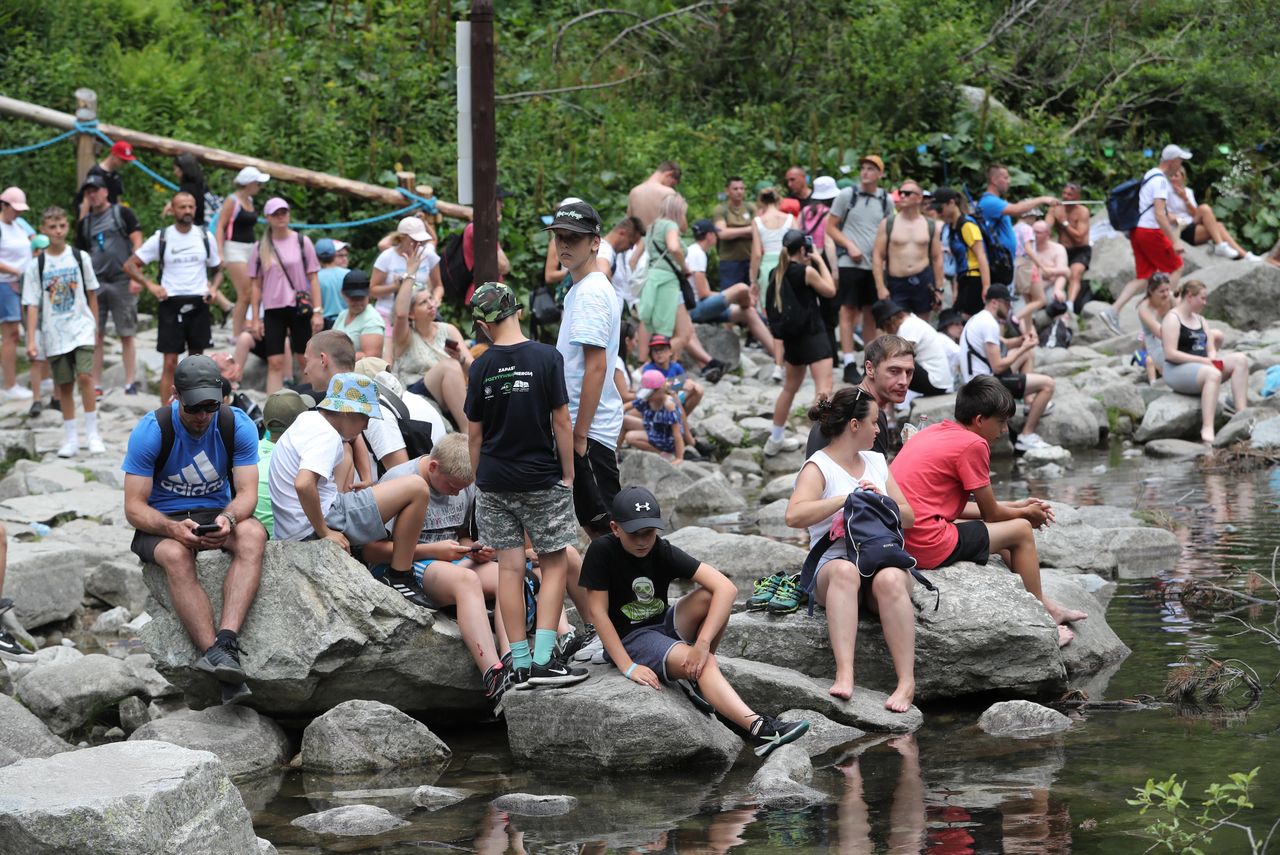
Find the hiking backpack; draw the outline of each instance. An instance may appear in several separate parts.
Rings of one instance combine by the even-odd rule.
[[[970,217],[980,230],[987,258],[991,283],[1012,284],[1014,275],[1014,262],[1013,255],[1005,245],[995,238],[989,223],[981,213],[980,209],[975,206],[974,210],[978,210],[978,215]]]
[[[226,472],[222,473],[226,479],[233,497],[236,491],[232,471],[234,460],[235,438],[235,419],[233,409],[224,405],[219,408],[216,419],[217,432],[221,439],[226,457]],[[172,409],[168,406],[162,406],[153,412],[161,435],[161,444],[154,463],[153,478],[159,480],[162,470],[170,457],[176,438]]]
[[[882,220],[890,216],[890,204],[887,193],[883,188],[877,188],[877,193],[873,195],[866,194],[855,186],[851,190],[851,196],[849,204],[838,223],[837,230],[843,232],[845,224],[850,214],[858,202],[859,197],[864,195],[868,198],[880,200],[882,213]],[[836,253],[838,258],[849,254],[842,245],[837,244]]]
[[[1137,227],[1140,218],[1146,210],[1139,210],[1139,198],[1142,187],[1155,176],[1147,175],[1140,179],[1130,179],[1112,188],[1108,193],[1106,199],[1106,208],[1111,227],[1116,231],[1126,235]]]
[[[784,269],[780,279],[771,273],[766,294],[766,314],[771,334],[780,339],[794,339],[809,332],[811,311],[806,307],[790,282]],[[778,264],[789,264],[788,259],[784,258]]]
[[[812,594],[819,560],[835,542],[844,539],[847,558],[858,568],[860,576],[868,580],[883,567],[899,567],[911,573],[915,580],[935,595],[935,612],[940,604],[940,593],[918,568],[915,559],[906,551],[899,510],[893,499],[876,492],[859,488],[847,495],[843,508],[835,517],[831,531],[811,548],[804,562],[797,585],[807,593]],[[808,612],[812,615],[814,600],[810,595]]]
[[[463,246],[464,231],[452,235],[446,243],[442,252],[439,267],[445,302],[458,306],[466,306],[474,281],[473,271],[466,264]]]
[[[404,401],[383,384],[374,380],[379,396],[395,414],[395,422],[405,443],[405,450],[411,460],[430,453],[433,447],[432,424],[412,417],[408,408]],[[385,468],[379,459],[376,463],[380,475],[384,472]]]
[[[1060,316],[1053,319],[1051,323],[1040,331],[1038,336],[1040,346],[1046,348],[1066,348],[1070,346],[1073,340],[1073,332],[1062,317]]]

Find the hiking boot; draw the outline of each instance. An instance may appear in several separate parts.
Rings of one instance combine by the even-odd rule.
[[[241,651],[237,640],[224,639],[216,640],[195,663],[196,668],[211,674],[221,682],[234,684],[245,682],[246,676],[239,659]]]
[[[715,714],[715,708],[711,703],[701,692],[700,688],[696,682],[688,679],[677,679],[675,682],[698,710],[703,713],[710,716]]]
[[[527,679],[515,688],[522,689],[527,689],[540,686],[559,687],[565,687],[577,684],[587,679],[589,675],[585,668],[573,668],[553,658],[543,665],[533,663],[529,669]]]
[[[702,368],[702,376],[710,383],[715,384],[722,378],[727,368],[725,364],[717,359],[713,358]]]
[[[235,705],[246,701],[252,696],[252,692],[246,684],[242,682],[240,683],[220,683],[221,695],[221,703],[224,705]]]
[[[843,382],[855,386],[861,383],[863,378],[856,361],[843,365],[842,374],[842,378]]]
[[[805,720],[794,722],[785,721],[769,716],[759,715],[753,723],[750,730],[750,738],[757,743],[754,752],[757,756],[766,757],[775,749],[796,740],[805,734],[809,728],[809,722]]]
[[[423,608],[434,611],[438,609],[437,605],[430,600],[414,578],[412,572],[388,570],[381,578],[381,582],[402,596],[406,601]]]
[[[500,661],[487,669],[482,676],[486,699],[488,700],[495,716],[501,715],[503,710],[502,699],[509,685],[509,672]]]
[[[776,440],[771,437],[766,441],[763,452],[766,457],[771,457],[783,452],[789,452],[797,450],[800,446],[799,440],[795,437],[786,437]]]
[[[688,446],[686,446],[683,453],[683,458],[685,461],[696,462],[704,461],[704,456],[698,452],[696,448]]]
[[[570,661],[576,653],[598,636],[593,625],[586,624],[584,632],[580,633],[573,629],[563,635],[557,640],[553,653],[553,659],[566,663]]]
[[[25,647],[8,632],[0,628],[0,660],[18,663],[29,663],[37,661],[36,655]]]
[[[783,574],[778,573],[761,578],[755,583],[753,595],[748,599],[746,604],[748,610],[757,610],[764,609],[773,598],[784,578]]]
[[[798,575],[785,577],[780,582],[774,595],[768,602],[765,607],[770,614],[792,614],[807,602],[807,594],[799,589],[798,582]]]

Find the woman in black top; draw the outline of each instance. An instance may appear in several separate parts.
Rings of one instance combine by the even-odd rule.
[[[1164,316],[1161,326],[1161,336],[1164,352],[1164,378],[1170,389],[1181,394],[1200,395],[1202,416],[1201,438],[1204,443],[1212,443],[1215,436],[1215,418],[1220,388],[1223,378],[1231,378],[1233,404],[1239,412],[1247,408],[1248,360],[1243,354],[1218,354],[1215,341],[1202,315],[1207,299],[1207,287],[1199,280],[1184,280],[1178,290],[1179,303]]]
[[[196,209],[194,224],[202,227],[206,225],[205,206],[205,199],[208,189],[204,174],[197,158],[188,152],[174,158],[174,172],[179,184],[179,192],[189,193],[196,200]]]
[[[809,236],[795,228],[784,233],[780,261],[771,273],[766,301],[770,302],[771,330],[782,343],[785,368],[784,382],[775,404],[771,435],[764,448],[765,455],[769,456],[798,447],[798,440],[783,438],[785,425],[795,397],[808,370],[812,374],[816,389],[816,400],[831,397],[833,382],[831,338],[826,332],[818,297],[835,297],[836,286],[822,253],[816,252]],[[785,301],[794,301],[796,319],[785,328],[777,327],[772,320]]]

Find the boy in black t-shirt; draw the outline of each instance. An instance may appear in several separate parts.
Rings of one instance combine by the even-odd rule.
[[[718,713],[725,721],[747,733],[756,744],[755,753],[761,756],[802,736],[809,729],[808,721],[788,722],[753,712],[728,683],[718,667],[714,652],[723,634],[737,593],[734,584],[717,569],[692,557],[656,535],[664,527],[657,500],[649,490],[633,485],[622,490],[613,500],[611,534],[594,540],[584,557],[580,582],[588,591],[588,611],[606,651],[606,660],[614,662],[629,680],[656,689],[676,681],[702,711]],[[691,579],[699,588],[669,605],[668,588],[673,579]]]
[[[512,671],[508,678],[518,690],[540,685],[568,686],[587,679],[587,671],[553,659],[568,574],[566,547],[578,542],[572,488],[574,473],[572,432],[562,358],[554,347],[525,339],[519,324],[520,305],[511,289],[501,283],[486,283],[475,291],[471,303],[477,327],[489,337],[493,345],[471,365],[465,410],[470,423],[469,448],[478,490],[476,516],[481,542],[496,550],[499,568],[498,602],[510,644]],[[529,649],[524,621],[525,561],[524,546],[526,533],[539,559],[542,572],[533,651]]]

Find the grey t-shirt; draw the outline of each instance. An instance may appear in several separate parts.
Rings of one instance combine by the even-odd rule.
[[[444,495],[429,487],[429,502],[422,530],[418,538],[419,543],[427,544],[457,539],[459,532],[467,529],[476,496],[476,489],[473,483],[455,496]],[[418,463],[421,458],[416,458],[391,468],[379,479],[380,483],[396,478],[418,473]],[[394,519],[387,524],[389,532],[394,525]]]
[[[878,226],[893,210],[893,205],[887,198],[886,191],[879,187],[874,195],[865,194],[856,185],[842,190],[833,202],[829,215],[839,220],[844,217],[843,234],[850,238],[863,254],[862,262],[856,262],[847,254],[839,254],[838,267],[870,269],[873,249]]]
[[[129,239],[129,234],[140,229],[137,217],[130,209],[119,205],[110,205],[101,213],[89,212],[78,225],[77,247],[90,254],[94,271],[99,279],[111,281],[128,280],[122,266],[133,253],[133,246]]]

